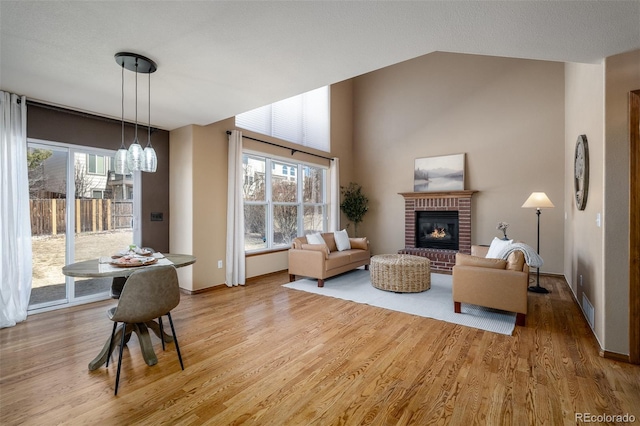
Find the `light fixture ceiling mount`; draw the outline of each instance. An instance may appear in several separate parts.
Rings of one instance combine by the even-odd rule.
[[[135,53],[125,52],[120,52],[115,54],[115,59],[118,64],[122,66],[128,70],[135,72],[148,74],[157,71],[157,64],[152,60],[144,56]]]

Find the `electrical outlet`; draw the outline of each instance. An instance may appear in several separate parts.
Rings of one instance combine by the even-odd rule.
[[[218,260],[218,269],[221,269],[223,266],[222,260]]]
[[[579,277],[580,281],[580,285],[582,288],[583,284],[583,275],[580,275]]]

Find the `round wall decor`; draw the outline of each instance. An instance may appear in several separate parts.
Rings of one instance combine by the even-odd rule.
[[[574,162],[574,179],[575,199],[578,210],[584,210],[587,202],[589,178],[589,159],[588,144],[586,135],[580,135],[577,140],[575,149]]]

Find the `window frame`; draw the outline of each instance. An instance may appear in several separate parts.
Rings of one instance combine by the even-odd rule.
[[[297,216],[296,237],[305,236],[304,219],[305,208],[310,207],[316,208],[320,207],[322,211],[322,232],[327,232],[328,226],[328,201],[327,196],[328,170],[326,166],[308,162],[296,161],[273,155],[251,150],[243,150],[243,155],[265,161],[265,196],[264,200],[243,200],[243,206],[265,206],[265,247],[247,249],[245,240],[245,254],[250,255],[268,252],[281,251],[289,247],[289,243],[274,243],[274,206],[297,206]],[[289,181],[292,176],[296,182],[296,201],[274,201],[272,191],[272,176],[277,169],[276,165],[287,166],[290,171],[293,166],[296,175],[286,174],[281,176]],[[322,170],[322,202],[305,202],[303,197],[304,185],[304,167],[316,168]]]
[[[106,176],[107,170],[108,169],[107,164],[110,161],[107,161],[108,156],[101,155],[99,154],[87,153],[87,160],[86,158],[87,164],[87,174],[102,176]],[[98,159],[101,159],[101,171],[99,170],[98,163]],[[93,165],[95,166],[95,170],[91,172],[92,160],[93,158]]]

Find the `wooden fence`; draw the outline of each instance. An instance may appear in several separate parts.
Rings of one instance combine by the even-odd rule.
[[[75,199],[75,233],[108,231],[122,229],[131,229],[133,225],[133,202],[129,200],[87,199]],[[31,223],[32,236],[64,234],[67,226],[66,219],[66,199],[30,199]]]

